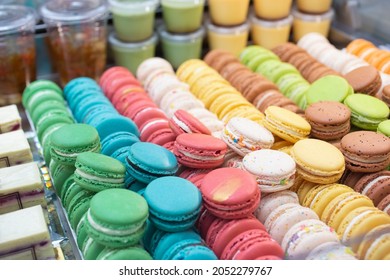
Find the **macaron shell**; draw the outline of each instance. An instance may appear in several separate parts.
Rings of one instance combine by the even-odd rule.
[[[310,201],[309,207],[315,212],[316,212],[319,217],[321,217],[326,206],[335,198],[339,195],[345,193],[349,192],[353,192],[353,189],[345,185],[337,184],[333,184],[331,185],[325,185],[325,187],[321,188],[320,187],[307,194],[308,199],[308,203]]]
[[[368,197],[355,192],[348,192],[340,195],[333,199],[324,210],[322,215],[321,220],[325,222],[332,227],[337,231],[345,217],[352,211],[357,208],[365,206],[368,207],[372,207],[374,206],[372,202]]]
[[[352,250],[356,252],[358,249],[359,245],[366,234],[373,228],[381,225],[390,223],[390,216],[386,214],[374,207],[361,207],[352,211],[344,218],[337,231],[340,237],[340,239],[343,243],[352,248]]]
[[[279,107],[273,106],[269,106],[265,112],[266,118],[264,122],[264,126],[273,133],[285,140],[294,143],[300,140],[305,138],[309,135],[311,128],[309,123],[304,119],[298,115],[288,110]],[[293,131],[292,133],[289,131]]]
[[[266,231],[266,229],[263,224],[253,217],[248,217],[248,218],[233,220],[216,219],[211,223],[205,239],[207,243],[212,249],[219,258],[229,242],[235,237],[245,231],[255,229]]]
[[[387,195],[386,197],[382,199],[380,203],[379,203],[377,207],[381,210],[390,215],[390,195]]]
[[[259,230],[250,230],[242,233],[238,235],[232,240],[229,243],[226,247],[221,256],[221,259],[228,260],[252,260],[258,257],[269,255],[273,255],[283,259],[284,252],[278,243],[269,236],[266,232]]]
[[[96,259],[99,260],[153,260],[149,253],[140,247],[131,247],[127,248],[121,249],[116,249],[106,248],[100,252]]]
[[[286,204],[275,209],[268,217],[265,223],[267,230],[272,237],[274,239],[280,244],[281,244],[285,235],[290,228],[295,224],[301,221],[311,219],[319,219],[318,215],[314,211],[309,208],[305,207],[295,204]]]
[[[285,238],[287,238],[288,242],[286,247],[281,247],[285,248],[286,258],[289,259],[301,260],[306,258],[313,249],[319,245],[326,242],[339,242],[338,237],[334,230],[318,220],[319,224],[314,224],[310,222],[314,220],[305,220],[296,224],[286,233]],[[293,232],[292,238],[288,238],[290,237],[292,232]],[[285,241],[283,239],[283,244]]]
[[[253,213],[258,206],[260,201],[260,191],[254,178],[248,172],[235,168],[220,168],[209,172],[204,178],[200,190],[201,190],[205,206],[210,212],[219,217],[224,218],[230,218],[229,211],[236,218],[242,218]]]
[[[384,258],[386,254],[390,253],[390,248],[383,247],[380,245],[382,242],[387,243],[385,241],[390,234],[390,224],[385,224],[376,227],[369,231],[364,237],[358,249],[357,254],[360,259],[381,259],[381,258],[371,255],[373,252],[375,255],[376,248],[378,248],[380,252],[386,251],[386,253],[380,255]],[[384,239],[380,240],[382,236]]]
[[[285,190],[283,191],[272,193],[270,193],[265,196],[263,196],[261,200],[258,208],[255,212],[255,216],[260,222],[265,223],[266,219],[273,210],[277,208],[277,207],[288,203],[292,203],[299,204],[299,202],[297,194],[289,190]]]
[[[259,186],[263,192],[274,192],[290,188],[293,185],[294,181],[296,165],[293,159],[287,154],[282,152],[269,149],[263,149],[251,152],[243,158],[243,168],[255,176]]]
[[[337,182],[341,177],[345,168],[345,162],[343,154],[335,147],[333,145],[321,140],[313,139],[306,139],[295,143],[291,151],[291,155],[297,163],[297,171],[304,179],[315,183],[326,184]]]

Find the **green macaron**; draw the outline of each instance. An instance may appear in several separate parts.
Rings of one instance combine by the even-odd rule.
[[[125,179],[126,167],[118,160],[105,155],[91,152],[84,152],[77,156],[75,165],[76,169],[75,174],[75,182],[85,189],[93,192],[97,192],[111,188],[125,188]]]
[[[49,80],[36,80],[28,85],[23,92],[22,97],[22,103],[24,107],[28,110],[30,110],[32,104],[28,104],[30,103],[32,99],[37,98],[36,94],[37,95],[41,95],[44,96],[49,92],[48,96],[54,96],[54,99],[61,101],[61,100],[64,101],[62,89],[55,83]],[[52,93],[57,94],[60,98],[61,99],[56,99],[56,97],[50,93]],[[41,102],[45,101],[41,98]],[[42,94],[40,93],[45,92],[47,93]],[[35,103],[35,100],[34,102],[35,104],[39,104],[40,103]]]
[[[84,214],[88,211],[91,199],[95,193],[85,190],[81,190],[83,191],[78,192],[70,201],[68,208],[68,218],[70,222],[72,228],[75,230],[77,229],[77,226]]]
[[[94,152],[99,153],[101,148],[100,143],[100,139],[97,130],[92,126],[85,124],[70,124],[57,129],[51,136],[51,150],[50,150],[52,159],[56,160],[66,165],[74,165],[77,157],[79,153],[86,152]]]
[[[79,248],[81,251],[81,248],[83,248],[84,243],[88,236],[85,225],[86,214],[84,214],[80,220],[77,226],[75,231],[76,235],[76,241]]]
[[[48,117],[42,118],[41,119],[39,123],[35,126],[37,136],[39,141],[42,143],[43,137],[49,127],[62,123],[63,124],[73,124],[74,122],[73,118],[69,115],[65,114],[53,114],[55,115],[48,114]]]
[[[362,129],[376,131],[380,123],[388,119],[390,112],[389,108],[386,103],[379,99],[375,97],[365,94],[353,94],[345,99],[344,103],[351,111],[351,123],[355,126]]]
[[[66,190],[64,187],[64,190],[62,204],[66,211],[68,212],[69,210],[70,203],[72,200],[79,192],[83,191],[83,188],[78,185],[74,182],[68,186],[66,186]]]
[[[149,211],[148,205],[145,199],[140,195],[132,191],[125,189],[108,189],[99,192],[94,195],[90,203],[90,207],[87,213],[86,226],[88,235],[98,242],[112,248],[122,248],[137,244],[141,240],[146,228],[146,221],[148,217]]]
[[[390,137],[390,120],[386,120],[382,122],[378,125],[377,132],[385,135],[389,137]]]
[[[96,260],[98,255],[102,252],[105,247],[104,245],[98,242],[91,237],[89,235],[84,242],[81,251],[82,251],[83,257],[86,260]]]
[[[57,194],[60,195],[62,192],[65,181],[73,174],[74,174],[75,168],[74,166],[61,164],[60,162],[54,161],[50,161],[52,162],[50,166],[53,184]]]
[[[67,113],[70,115],[69,111],[64,102],[63,102],[56,100],[49,100],[40,104],[29,112],[30,114],[31,119],[34,124],[37,124],[42,115],[43,116],[48,112],[62,112]]]
[[[132,246],[134,247],[130,247],[121,249],[114,249],[106,247],[107,248],[103,249],[97,257],[97,260],[151,260],[153,259],[150,255],[146,250],[139,246]]]
[[[311,85],[306,94],[306,97],[308,105],[321,101],[333,101],[342,102],[349,96],[353,94],[353,90],[347,81],[347,80],[339,76],[332,75],[328,75],[317,80]]]
[[[264,53],[269,53],[270,51],[260,46],[256,45],[252,45],[244,48],[239,55],[240,62],[246,65],[254,58]]]

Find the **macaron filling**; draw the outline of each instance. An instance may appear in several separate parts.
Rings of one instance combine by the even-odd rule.
[[[97,183],[104,182],[104,183],[123,184],[125,180],[124,177],[116,178],[112,178],[100,176],[97,176],[90,173],[85,172],[80,169],[77,168],[75,171],[75,176],[81,177],[81,178],[93,181]],[[109,176],[109,174],[105,174],[108,176]]]
[[[224,154],[222,154],[214,156],[202,156],[191,153],[184,150],[178,150],[178,152],[191,159],[193,159],[199,161],[218,161],[223,159],[224,158]]]
[[[352,230],[355,226],[369,215],[375,211],[374,209],[369,209],[359,214],[352,219],[347,226],[344,231],[341,239],[342,241],[347,243],[351,237],[351,234]]]
[[[361,193],[364,195],[367,195],[368,191],[376,184],[382,180],[389,178],[390,178],[390,176],[380,176],[376,178],[375,179],[370,181],[364,188]]]
[[[275,121],[267,115],[266,116],[266,121],[273,126],[277,128],[279,128],[284,131],[283,132],[299,139],[304,138],[309,134],[302,131],[294,130],[281,123]]]
[[[185,132],[188,133],[193,133],[189,126],[187,126],[184,122],[180,120],[179,120],[174,114],[171,118],[172,121]]]
[[[368,249],[364,257],[365,260],[370,259],[370,257],[381,244],[387,240],[390,239],[390,233],[386,233],[388,234],[383,234],[383,235],[376,239],[375,240]]]
[[[103,225],[99,224],[99,222],[95,220],[91,214],[91,210],[88,210],[87,215],[87,220],[91,227],[97,231],[107,235],[118,236],[128,236],[133,234],[141,230],[144,226],[147,218],[144,219],[136,223],[133,223],[120,229],[114,229],[106,227]]]

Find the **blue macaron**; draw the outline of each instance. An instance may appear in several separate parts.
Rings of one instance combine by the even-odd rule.
[[[140,142],[140,140],[137,136],[132,133],[125,131],[118,131],[120,132],[113,133],[108,135],[108,136],[101,140],[101,144],[102,148],[101,153],[106,155],[111,156],[114,152],[123,147],[130,146],[137,142]]]
[[[162,236],[159,241],[154,251],[153,259],[160,260],[216,260],[218,259],[214,252],[208,247],[204,243],[199,235],[192,230],[185,231],[174,233],[167,233]]]
[[[64,95],[66,99],[72,94],[72,91],[78,88],[86,86],[93,87],[100,89],[99,85],[96,82],[96,81],[91,78],[87,77],[79,77],[73,79],[66,84],[63,90]]]
[[[126,168],[128,173],[137,180],[147,184],[160,177],[167,176],[171,176],[175,175],[178,169],[178,164],[177,160],[175,156],[172,152],[165,148],[161,146],[152,143],[144,142],[139,142],[134,144],[130,147],[130,151],[128,156],[126,159]]]
[[[159,229],[169,232],[175,232],[187,230],[193,227],[199,215],[202,204],[202,196],[200,191],[194,184],[187,180],[176,176],[168,176],[164,177],[158,178],[148,184],[143,195],[147,202],[148,202],[150,215],[149,220]]]
[[[114,116],[110,115],[105,118],[103,117],[99,118],[99,121],[94,121],[92,125],[95,127],[99,134],[100,139],[104,139],[109,135],[113,134],[120,131],[125,131],[129,132],[133,134],[137,137],[139,137],[139,131],[137,125],[130,119],[126,117],[122,116],[118,114],[118,115]]]

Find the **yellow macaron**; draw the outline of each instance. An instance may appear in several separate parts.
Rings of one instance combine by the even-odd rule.
[[[295,143],[291,151],[291,155],[294,159],[297,165],[297,171],[305,180],[320,184],[327,184],[336,183],[341,177],[345,169],[345,160],[343,154],[336,147],[329,143],[318,139],[304,139]]]
[[[191,59],[182,63],[177,70],[176,73],[177,76],[181,81],[186,82],[188,78],[192,75],[195,70],[199,68],[207,68],[205,64],[202,60],[196,59]]]
[[[346,216],[352,211],[357,208],[364,207],[364,206],[369,207],[374,207],[373,201],[366,196],[356,192],[347,192],[339,195],[332,200],[330,202],[325,208],[321,216],[321,220],[327,224],[332,227],[337,231],[340,225]]]
[[[308,192],[303,203],[306,206],[310,208],[315,212],[316,212],[319,217],[321,217],[324,210],[329,203],[335,198],[340,195],[344,193],[350,192],[354,192],[354,190],[348,186],[341,184],[328,184],[326,185],[319,185],[312,189]]]
[[[385,224],[374,228],[366,234],[358,249],[357,254],[360,259],[371,260],[382,260],[386,258],[386,256],[390,255],[390,224]]]
[[[357,252],[360,245],[366,234],[376,227],[381,225],[390,224],[390,216],[382,211],[374,207],[360,207],[353,210],[344,218],[337,231],[341,242],[350,247],[355,252]]]
[[[275,106],[269,106],[265,111],[265,115],[264,126],[268,129],[274,134],[287,141],[294,143],[298,142],[298,141],[306,138],[310,135],[311,128],[310,124],[301,116],[293,112],[283,108]]]

